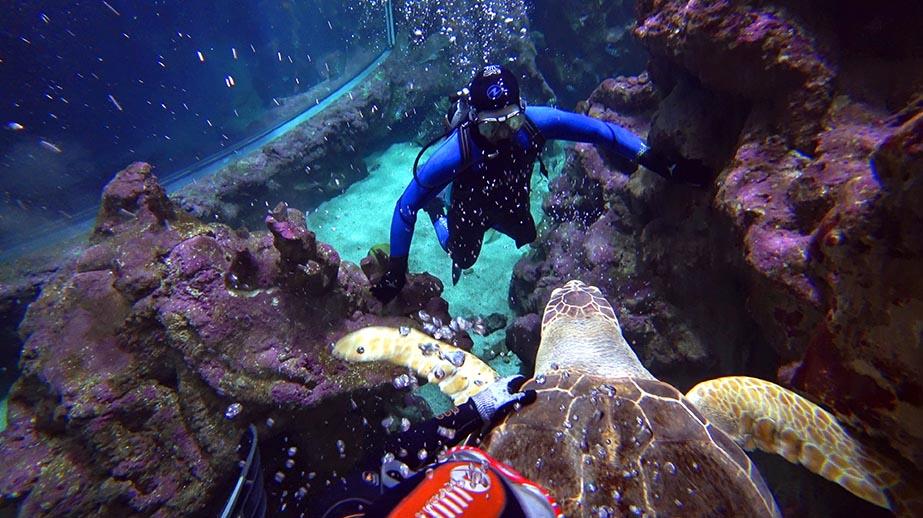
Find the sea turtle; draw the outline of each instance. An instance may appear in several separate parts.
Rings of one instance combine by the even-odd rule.
[[[553,492],[567,516],[739,515],[744,516],[779,516],[778,507],[757,469],[741,448],[757,448],[782,455],[837,483],[857,495],[883,507],[892,508],[891,488],[901,481],[894,474],[864,452],[828,412],[787,389],[757,378],[729,377],[702,382],[684,396],[678,390],[650,374],[623,337],[615,313],[598,288],[573,280],[553,292],[544,314],[534,376],[522,388],[537,390],[537,401],[513,413],[488,434],[481,447]],[[460,404],[499,376],[475,356],[409,328],[369,327],[349,334],[334,345],[334,355],[352,361],[386,360],[415,370]]]

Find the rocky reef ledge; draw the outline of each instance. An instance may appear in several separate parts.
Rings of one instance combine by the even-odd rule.
[[[403,404],[404,395],[392,387],[393,372],[340,363],[328,356],[327,346],[345,333],[365,325],[421,325],[403,316],[421,309],[448,322],[440,281],[426,274],[411,276],[406,292],[387,317],[369,291],[369,281],[359,266],[341,260],[333,248],[317,241],[305,225],[301,212],[280,204],[264,218],[269,231],[243,232],[218,224],[205,224],[173,206],[145,163],[135,163],[117,174],[106,187],[89,247],[45,281],[38,299],[30,305],[20,330],[24,344],[20,377],[10,392],[8,429],[0,435],[0,455],[6,464],[0,475],[0,507],[17,506],[21,516],[175,516],[214,513],[236,469],[238,441],[249,422],[259,423],[261,437],[271,437],[287,423],[322,418],[345,424],[340,427],[309,427],[314,435],[294,439],[312,442],[303,450],[327,451],[337,467],[336,439],[350,445],[350,457],[361,453],[366,424],[357,421],[362,415],[371,420]],[[462,332],[456,342],[470,349],[470,339]]]
[[[923,180],[923,38],[915,22],[923,13],[919,2],[901,1],[882,6],[859,2],[723,1],[639,0],[635,33],[650,55],[647,74],[604,81],[580,108],[588,114],[647,132],[649,142],[666,153],[701,162],[713,170],[711,181],[701,188],[670,184],[643,171],[628,178],[614,161],[592,146],[576,145],[562,176],[554,180],[545,207],[549,222],[533,252],[517,265],[509,293],[520,315],[507,335],[510,348],[528,356],[537,344],[537,316],[552,287],[573,276],[597,285],[616,303],[625,334],[655,373],[682,386],[710,375],[744,372],[774,379],[826,405],[872,448],[885,453],[919,480],[923,462],[923,283],[923,213],[920,208]],[[783,502],[791,515],[830,512],[798,497]]]

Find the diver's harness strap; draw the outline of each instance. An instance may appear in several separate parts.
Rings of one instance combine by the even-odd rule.
[[[549,176],[547,169],[542,158],[542,153],[546,140],[539,129],[529,117],[524,114],[525,122],[523,126],[529,136],[531,142],[537,153],[536,157],[539,163],[541,173],[547,180]]]
[[[542,153],[546,140],[537,126],[528,116],[523,113],[525,121],[523,126],[529,137],[531,144],[536,151],[536,157],[539,163],[541,173],[546,179],[550,176],[542,157]],[[471,136],[472,124],[469,120],[458,125],[459,137],[459,146],[462,166],[459,170],[459,173],[473,165]],[[426,189],[434,189],[438,186],[428,186],[420,180],[417,174],[419,162],[424,153],[437,142],[450,136],[453,129],[436,137],[422,147],[413,164],[413,176],[418,185]]]
[[[523,113],[524,123],[522,127],[527,133],[529,137],[531,146],[535,149],[541,172],[546,179],[548,178],[548,171],[542,159],[542,153],[546,140],[537,126],[528,116]],[[473,165],[474,160],[471,155],[471,123],[467,121],[459,127],[459,146],[461,155],[462,171]]]

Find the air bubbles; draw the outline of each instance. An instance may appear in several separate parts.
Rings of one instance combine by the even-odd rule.
[[[241,403],[234,403],[229,405],[224,414],[226,418],[230,420],[236,418],[242,411],[243,407]]]
[[[456,350],[449,353],[442,355],[442,358],[448,361],[455,367],[461,367],[465,363],[466,357],[465,353],[460,350]]]
[[[413,385],[415,379],[409,375],[405,373],[395,377],[392,381],[393,386],[397,389],[404,389]]]
[[[336,442],[336,448],[340,458],[345,458],[345,444],[343,440],[339,439]]]
[[[677,470],[675,465],[671,462],[666,462],[663,466],[664,470],[671,475],[676,474]]]
[[[293,446],[288,448],[287,452],[286,452],[288,457],[293,457],[296,455],[297,451],[297,447]]]
[[[405,337],[409,335],[410,333],[410,328],[407,326],[400,326],[398,331],[400,336]]]
[[[435,353],[439,352],[439,348],[438,344],[430,342],[425,342],[418,345],[420,350],[424,356],[429,356]]]

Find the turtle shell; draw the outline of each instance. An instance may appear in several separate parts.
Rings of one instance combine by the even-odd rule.
[[[706,420],[679,391],[664,382],[630,378],[608,379],[562,370],[529,380],[523,388],[537,390],[537,400],[510,415],[488,435],[482,447],[491,455],[512,466],[525,476],[547,488],[555,496],[566,516],[780,516],[773,497],[750,459],[732,440]]]

